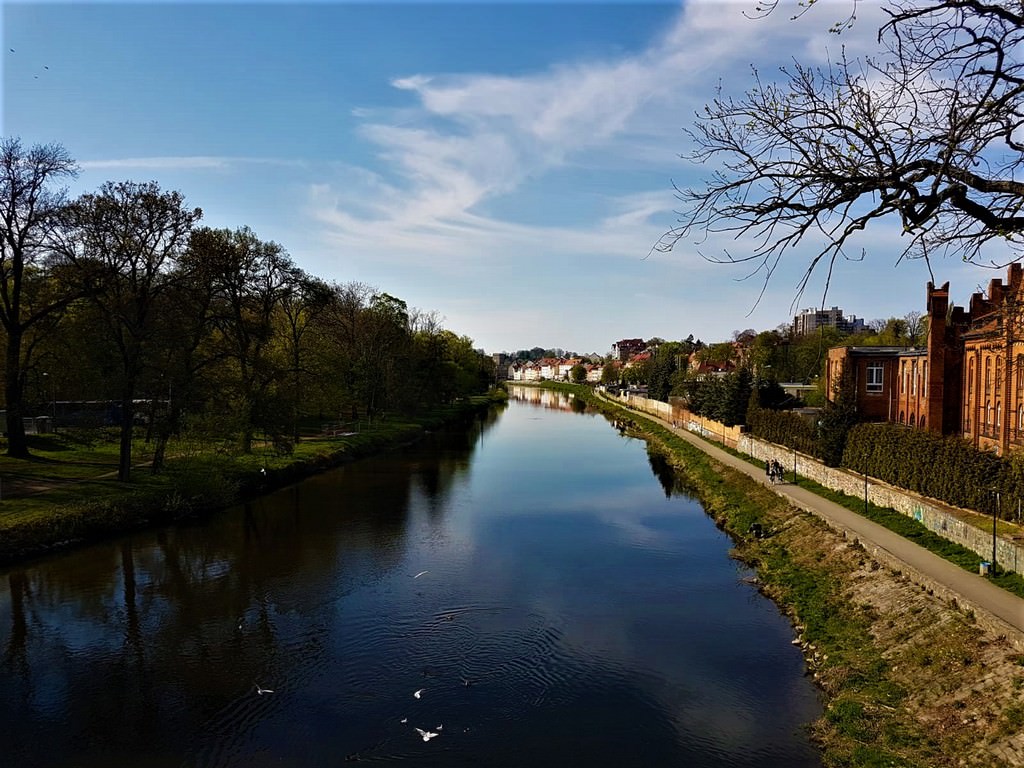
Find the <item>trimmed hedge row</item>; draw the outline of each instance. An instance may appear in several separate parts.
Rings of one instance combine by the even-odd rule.
[[[1000,457],[992,453],[979,451],[963,438],[939,435],[894,424],[860,424],[850,429],[841,464],[848,469],[874,477],[896,486],[960,507],[991,512],[995,504],[993,491],[998,490],[1002,496],[1002,517],[1007,520],[1016,515],[1016,500],[1024,497],[1024,466],[1020,459]]]
[[[747,415],[747,426],[754,435],[764,440],[791,448],[816,458],[821,458],[821,446],[814,427],[808,420],[791,411],[762,408],[749,408]]]

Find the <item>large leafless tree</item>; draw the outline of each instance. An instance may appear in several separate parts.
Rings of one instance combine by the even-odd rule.
[[[843,55],[824,68],[793,64],[772,81],[755,72],[752,85],[742,97],[719,93],[705,108],[690,132],[692,147],[684,157],[714,171],[701,184],[677,190],[681,205],[679,225],[658,244],[667,251],[684,239],[704,240],[716,234],[752,236],[755,244],[749,253],[704,254],[713,261],[748,262],[769,280],[787,249],[800,243],[814,245],[801,288],[818,268],[826,268],[826,287],[836,258],[852,256],[853,236],[879,219],[896,217],[903,225],[902,258],[953,255],[978,263],[1020,259],[1024,242],[1024,127],[1024,0],[930,0],[890,0],[877,36],[879,51],[872,59],[852,60]]]
[[[57,144],[37,145],[27,148],[16,138],[0,139],[0,319],[6,338],[5,363],[5,398],[9,456],[25,457],[29,454],[22,418],[26,415],[24,402],[26,375],[31,366],[33,330],[49,322],[75,296],[74,287],[51,279],[49,238],[58,212],[65,201],[65,191],[52,185],[77,173],[77,167],[65,149]]]

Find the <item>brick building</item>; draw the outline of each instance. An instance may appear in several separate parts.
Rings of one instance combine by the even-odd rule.
[[[1024,271],[1019,263],[1009,266],[1006,283],[997,278],[990,281],[987,294],[975,293],[971,298],[968,310],[949,304],[949,282],[937,289],[929,282],[927,289],[928,336],[925,347],[839,347],[829,350],[826,368],[826,392],[833,396],[843,371],[849,371],[854,384],[859,415],[863,421],[887,421],[942,434],[959,435],[971,441],[977,448],[993,450],[1002,455],[1024,444]]]
[[[987,297],[979,293],[972,295],[969,309],[970,323],[963,335],[964,353],[964,379],[962,403],[963,435],[981,449],[992,449],[1003,455],[1024,445],[1024,319],[1024,297],[1021,293],[1023,269],[1019,263],[1009,267],[1006,285],[999,279],[990,281]]]

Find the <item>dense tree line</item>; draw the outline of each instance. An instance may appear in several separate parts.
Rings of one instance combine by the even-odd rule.
[[[181,192],[162,190],[157,183],[110,182],[73,200],[57,185],[77,174],[75,163],[60,145],[23,146],[17,138],[0,139],[0,318],[5,346],[4,385],[8,455],[26,457],[29,452],[22,420],[51,400],[114,400],[119,404],[121,480],[129,479],[134,428],[142,416],[157,443],[157,469],[169,436],[185,428],[233,439],[241,451],[250,451],[256,434],[265,434],[285,451],[300,435],[300,426],[310,421],[341,420],[393,411],[410,412],[484,390],[493,379],[493,361],[473,349],[472,340],[442,328],[436,316],[409,308],[403,300],[365,285],[329,283],[300,269],[280,244],[260,239],[250,228],[217,229],[201,226],[202,210],[188,207]]]

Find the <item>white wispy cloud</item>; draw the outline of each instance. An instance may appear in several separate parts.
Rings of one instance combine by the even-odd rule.
[[[301,161],[274,158],[199,156],[157,156],[151,157],[116,158],[83,160],[78,163],[83,170],[223,170],[240,165],[277,165],[298,166]]]
[[[644,207],[620,211],[576,229],[517,225],[484,215],[483,204],[517,193],[526,182],[571,170],[573,158],[589,150],[627,154],[636,162],[668,163],[683,142],[679,123],[690,120],[694,110],[711,96],[717,77],[746,77],[766,38],[778,50],[798,51],[806,46],[809,30],[819,37],[823,20],[813,26],[791,22],[784,7],[772,17],[754,22],[744,17],[745,3],[697,2],[682,7],[675,24],[640,53],[607,60],[556,62],[547,70],[519,76],[484,73],[416,73],[392,79],[391,86],[416,96],[417,106],[403,108],[392,122],[379,110],[362,126],[362,136],[375,147],[380,169],[370,186],[355,190],[346,178],[347,192],[335,193],[339,185],[328,180],[310,193],[313,217],[325,226],[331,241],[387,251],[395,259],[408,248],[410,259],[417,253],[479,254],[481,246],[511,248],[534,247],[607,251],[612,244],[632,254],[645,251],[637,242],[644,237],[650,245],[671,225],[670,211],[674,201],[670,186],[645,194]],[[689,173],[678,165],[667,172]]]
[[[726,235],[700,245],[681,243],[669,253],[650,249],[677,221],[673,181],[685,186],[713,169],[689,167],[677,154],[686,150],[684,129],[721,84],[723,93],[739,96],[750,84],[752,67],[766,80],[795,59],[823,64],[846,44],[851,56],[871,46],[877,25],[870,19],[840,38],[825,31],[846,0],[823,4],[816,17],[793,22],[786,8],[764,20],[745,18],[746,2],[686,2],[673,22],[643,50],[607,58],[552,62],[549,68],[524,74],[420,72],[392,78],[391,85],[414,100],[393,111],[377,108],[363,112],[361,135],[375,150],[376,165],[357,174],[324,178],[309,191],[309,212],[336,253],[367,254],[390,265],[412,285],[482,275],[490,268],[504,294],[495,297],[493,329],[476,313],[472,327],[492,340],[515,314],[515,292],[536,292],[554,265],[584,264],[603,274],[585,279],[586,290],[604,290],[645,308],[649,317],[628,333],[615,318],[594,318],[588,323],[603,334],[671,335],[676,327],[684,337],[694,317],[719,317],[726,302],[734,325],[776,326],[795,302],[819,303],[824,292],[819,280],[800,296],[796,289],[810,253],[792,252],[776,275],[777,295],[761,296],[763,279],[745,267],[723,268],[700,256],[713,248],[745,255],[753,246]],[[590,208],[553,225],[559,216],[509,218],[500,211],[517,210],[520,197],[551,184],[565,191],[561,203],[571,214],[579,178],[590,186],[577,192]],[[517,332],[558,318],[557,301],[583,306],[570,292],[548,298],[552,305],[516,319]],[[621,174],[640,171],[662,175],[663,185],[623,180]],[[462,315],[448,297],[445,313],[457,321]]]

